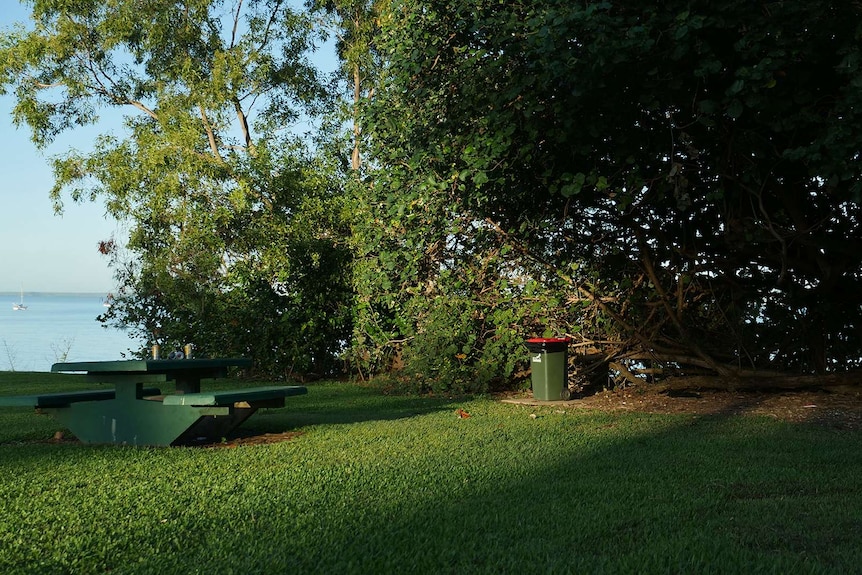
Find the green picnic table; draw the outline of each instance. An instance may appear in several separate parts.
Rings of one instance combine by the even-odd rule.
[[[114,390],[108,389],[0,397],[0,405],[32,406],[59,419],[81,442],[135,445],[176,445],[189,443],[200,439],[215,440],[226,436],[262,407],[283,407],[285,397],[306,394],[307,388],[300,386],[273,386],[201,391],[201,380],[226,377],[229,367],[250,367],[251,361],[245,358],[220,358],[216,359],[146,360],[57,363],[50,368],[52,372],[83,373],[86,381],[113,384]],[[160,389],[148,385],[174,381],[176,394],[162,395]]]

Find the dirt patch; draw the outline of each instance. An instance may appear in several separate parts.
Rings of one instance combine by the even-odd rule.
[[[241,446],[263,445],[293,440],[304,432],[292,431],[280,433],[265,433],[261,434],[250,431],[239,430],[231,437],[224,440],[203,441],[186,446],[191,447],[217,449],[224,448],[235,448]],[[68,432],[57,431],[51,438],[17,442],[15,444],[58,444],[81,445],[80,441]]]
[[[678,392],[659,392],[646,387],[640,388],[629,388],[617,391],[604,391],[567,401],[546,402],[533,400],[531,393],[511,394],[502,397],[503,401],[520,404],[557,406],[575,409],[597,409],[611,411],[627,411],[649,413],[672,413],[710,415],[734,415],[743,414],[762,415],[793,422],[807,422],[842,429],[862,429],[862,388],[837,391],[730,392],[705,390]]]
[[[235,448],[241,446],[263,445],[293,440],[303,434],[303,432],[297,431],[289,431],[291,432],[257,434],[249,433],[245,434],[239,433],[232,437],[223,441],[206,444],[201,444],[200,447],[216,449],[223,448]]]

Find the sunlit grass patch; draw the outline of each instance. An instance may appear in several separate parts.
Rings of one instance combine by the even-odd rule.
[[[592,412],[502,404],[490,398],[462,399],[386,396],[373,389],[343,384],[310,385],[308,395],[288,399],[286,408],[266,410],[246,422],[247,432],[302,431],[290,441],[232,448],[132,448],[27,442],[47,418],[0,408],[3,441],[0,450],[0,571],[13,573],[76,572],[368,572],[853,572],[862,561],[862,545],[857,539],[862,491],[856,481],[862,469],[858,432],[828,430],[752,417],[705,417]],[[17,429],[4,428],[13,415]]]

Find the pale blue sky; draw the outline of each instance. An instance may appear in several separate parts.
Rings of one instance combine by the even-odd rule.
[[[77,204],[67,201],[63,216],[54,215],[49,195],[53,180],[48,158],[73,146],[87,150],[96,131],[80,131],[66,136],[44,156],[30,141],[28,129],[16,129],[11,122],[12,98],[0,96],[0,232],[0,292],[24,290],[28,291],[108,293],[113,290],[114,282],[105,257],[98,252],[98,241],[123,235],[117,222],[105,217],[101,204]],[[5,0],[0,18],[0,27],[7,30],[15,21],[26,21],[29,12],[17,2]]]

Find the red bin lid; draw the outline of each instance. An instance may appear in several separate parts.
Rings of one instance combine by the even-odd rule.
[[[564,338],[532,338],[525,340],[529,343],[569,343],[572,341],[571,338],[566,337]]]

